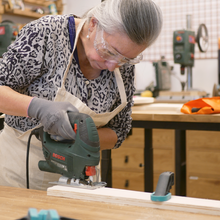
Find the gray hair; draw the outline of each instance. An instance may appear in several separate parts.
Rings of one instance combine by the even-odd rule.
[[[154,1],[150,0],[105,0],[100,4],[88,11],[84,16],[89,22],[91,17],[95,17],[99,21],[99,25],[103,28],[106,33],[112,34],[117,32],[122,33],[126,33],[131,40],[136,43],[140,45],[145,43],[148,47],[155,41],[161,32],[163,20],[162,15],[160,8],[156,5]]]

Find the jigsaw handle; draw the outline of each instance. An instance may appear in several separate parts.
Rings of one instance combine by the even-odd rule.
[[[97,129],[95,124],[92,118],[88,115],[83,113],[73,112],[68,112],[68,115],[69,119],[74,131],[78,134],[75,139],[79,138],[84,141],[84,142],[90,146],[95,147],[97,147],[97,143],[99,143],[99,138]]]

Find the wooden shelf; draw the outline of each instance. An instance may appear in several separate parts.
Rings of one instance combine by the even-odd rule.
[[[46,7],[47,7],[51,4],[56,2],[52,1],[44,1],[30,0],[23,0],[24,5],[25,3],[30,4],[32,4],[37,6]]]
[[[8,5],[5,5],[5,8],[4,13],[7,14],[20,16],[24,17],[35,18],[39,18],[45,15],[47,14],[41,14],[34,12],[29,9],[19,10],[21,9],[9,9]]]
[[[49,15],[49,13],[46,13],[42,14],[32,11],[31,7],[33,6],[34,7],[35,5],[35,8],[39,7],[43,9],[43,8],[47,8],[49,5],[54,3],[56,5],[58,14],[62,14],[63,7],[62,0],[52,1],[34,0],[23,0],[24,5],[30,7],[25,7],[25,9],[24,10],[18,9],[11,9],[9,6],[9,4],[2,5],[2,1],[0,0],[0,17],[5,14],[18,16],[23,17],[31,18],[36,19],[43,17],[41,16]]]

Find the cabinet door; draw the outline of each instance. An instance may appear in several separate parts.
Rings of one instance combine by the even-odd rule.
[[[215,177],[215,178],[202,177],[198,176],[188,176],[187,181],[187,186],[188,184],[187,191],[187,196],[199,198],[212,199],[220,200],[220,178]]]
[[[212,131],[186,131],[187,166],[187,196],[192,197],[204,198],[213,199],[220,199],[220,132]]]

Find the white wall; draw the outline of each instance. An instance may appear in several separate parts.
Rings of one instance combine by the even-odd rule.
[[[63,12],[63,14],[70,14],[72,13],[78,16],[81,16],[88,10],[101,2],[101,0],[63,0],[64,7]]]
[[[213,87],[215,83],[218,84],[218,63],[217,59],[197,59],[199,60],[195,60],[195,63],[193,68],[192,69],[192,88],[207,92],[211,97],[212,93]],[[143,90],[149,85],[151,81],[155,81],[155,74],[153,64],[150,62],[144,61],[136,65],[136,89],[139,90]],[[181,91],[181,87],[180,80],[182,81],[186,81],[186,72],[185,70],[185,75],[181,75],[180,72],[180,65],[172,63],[174,62],[172,61],[168,61],[169,64],[174,67],[173,72],[175,76],[171,75],[171,91]]]

